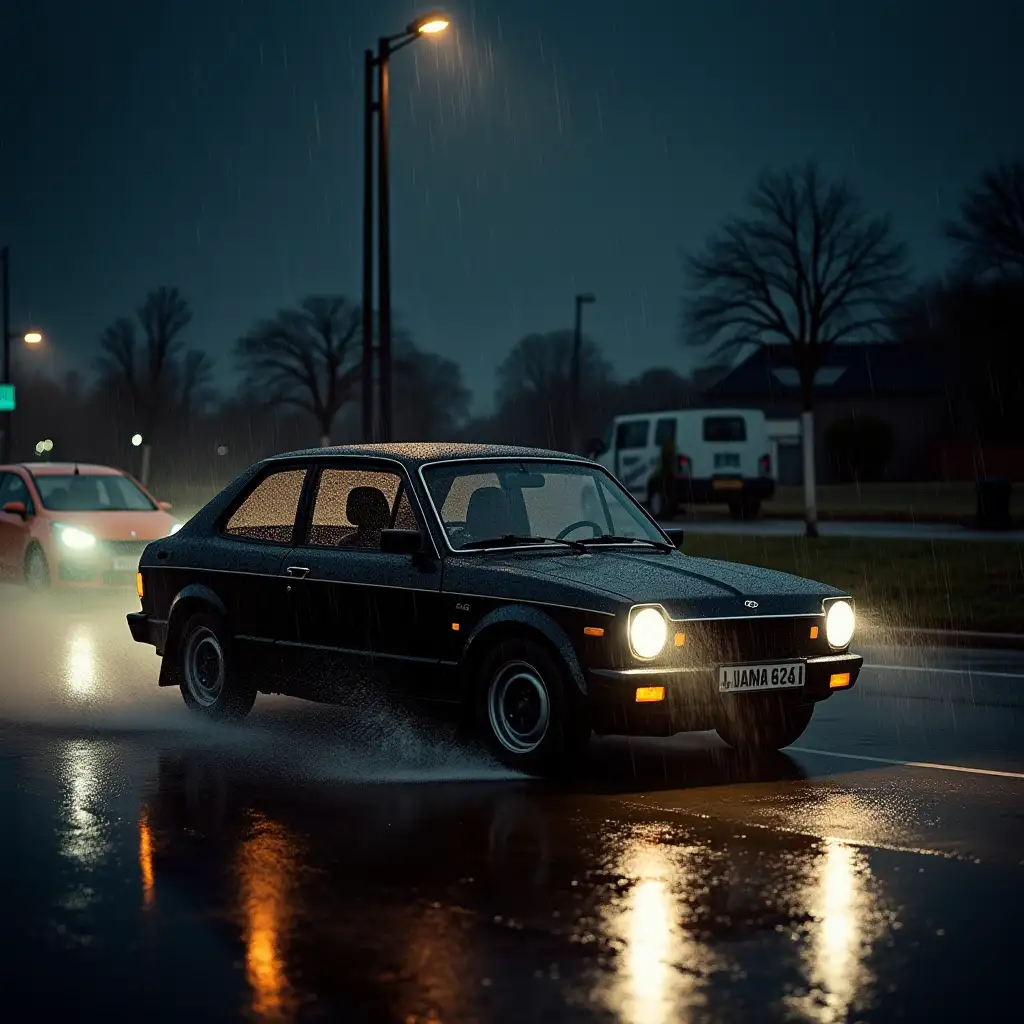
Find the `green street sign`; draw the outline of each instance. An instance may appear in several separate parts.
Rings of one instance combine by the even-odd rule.
[[[15,386],[12,384],[0,384],[0,412],[10,412],[15,410]]]

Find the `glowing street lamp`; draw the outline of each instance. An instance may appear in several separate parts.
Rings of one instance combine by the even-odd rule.
[[[135,433],[131,438],[131,442],[132,446],[137,447],[141,446],[143,442],[143,436],[139,433]]]
[[[26,333],[23,338],[24,343],[30,345],[39,345],[43,340],[43,336],[41,332],[33,330]]]
[[[450,25],[449,17],[437,11],[426,14],[409,23],[403,33],[379,38],[376,56],[370,48],[365,51],[364,76],[364,177],[363,212],[362,325],[362,426],[364,441],[374,440],[373,365],[374,346],[373,289],[373,114],[378,114],[377,131],[378,165],[377,188],[378,325],[379,388],[381,440],[390,440],[392,429],[392,383],[388,127],[389,123],[389,58],[392,53],[422,37],[434,38],[444,34]],[[377,73],[377,97],[374,97],[374,69]]]

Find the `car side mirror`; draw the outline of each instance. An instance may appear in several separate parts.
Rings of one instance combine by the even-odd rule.
[[[664,527],[663,531],[678,550],[682,550],[684,541],[685,530],[681,527]]]
[[[171,502],[164,501],[160,501],[156,504],[158,504],[159,509],[166,512],[170,512],[172,510],[173,506]]]
[[[27,518],[27,508],[23,501],[10,501],[3,505],[2,511],[7,514],[20,516],[23,520]]]
[[[602,439],[592,439],[588,447],[589,450],[593,457],[603,455],[607,450],[607,449]]]
[[[393,529],[386,529],[381,532],[380,539],[380,550],[385,553],[414,555],[422,549],[423,538],[419,530]]]

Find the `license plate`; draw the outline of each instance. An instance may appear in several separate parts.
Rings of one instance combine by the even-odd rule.
[[[725,693],[763,691],[768,690],[800,688],[804,686],[805,666],[804,662],[791,662],[787,663],[755,664],[723,666],[719,668],[719,691]]]
[[[715,490],[738,490],[743,488],[743,482],[741,479],[729,478],[717,479],[712,481],[712,485]]]
[[[136,572],[138,567],[138,557],[115,557],[113,561],[113,571]]]
[[[714,464],[716,468],[720,468],[739,467],[740,463],[739,455],[730,453],[719,453],[714,456]]]

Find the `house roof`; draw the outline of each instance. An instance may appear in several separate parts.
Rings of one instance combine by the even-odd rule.
[[[923,396],[940,394],[946,389],[944,368],[940,358],[934,350],[924,346],[889,343],[836,344],[826,355],[815,381],[815,394],[820,397],[850,398]],[[705,397],[720,400],[798,397],[800,380],[790,360],[788,345],[762,346],[705,392]]]

